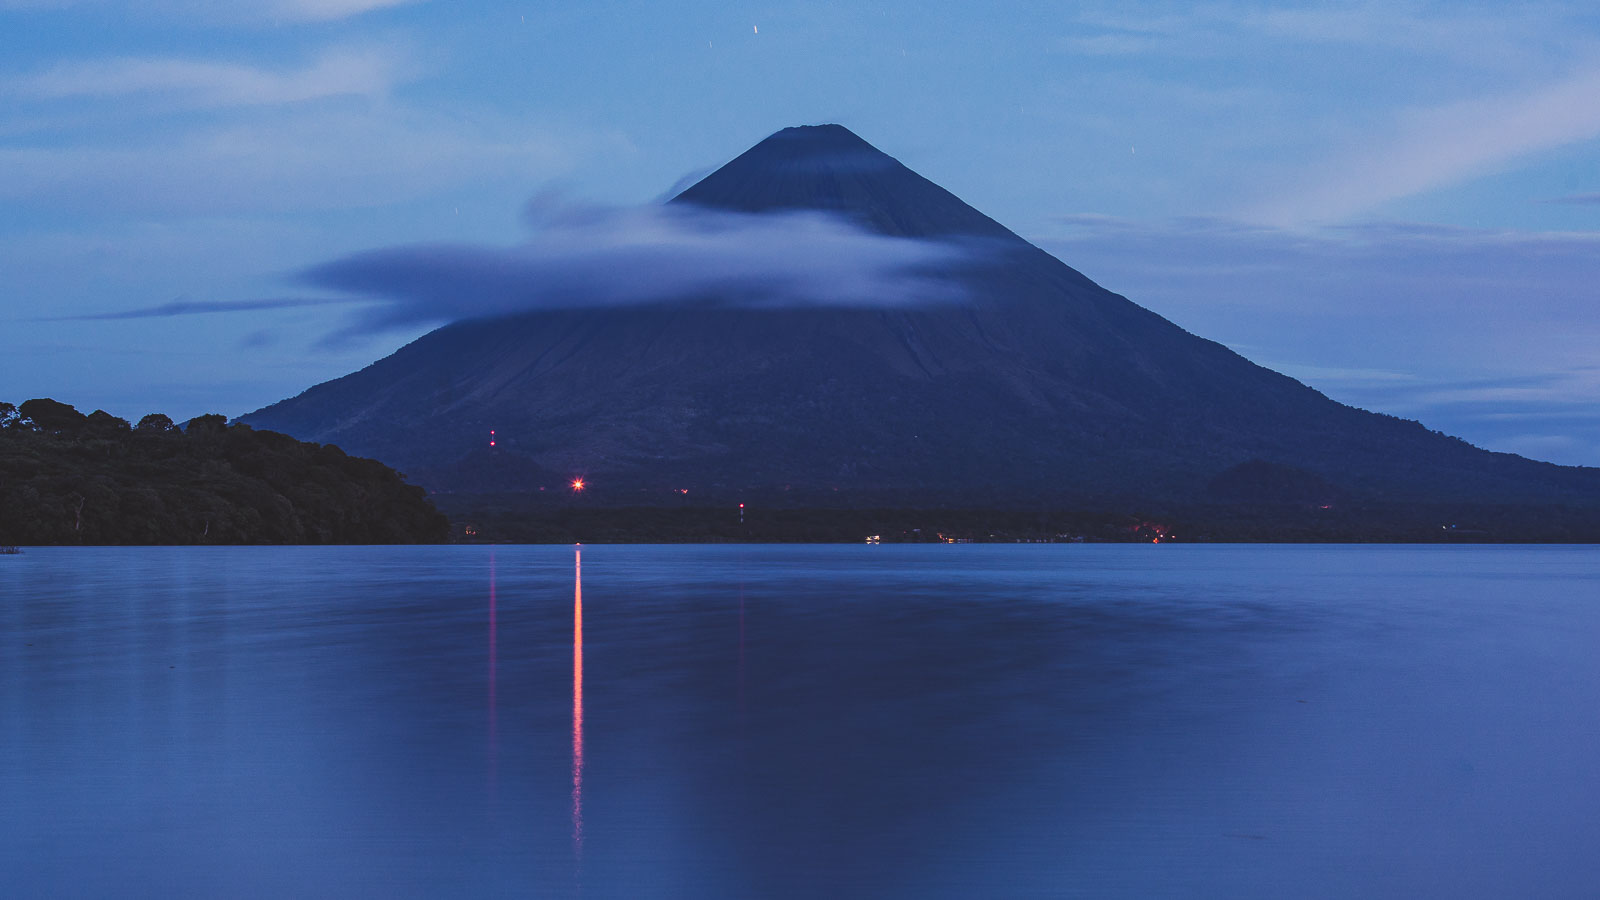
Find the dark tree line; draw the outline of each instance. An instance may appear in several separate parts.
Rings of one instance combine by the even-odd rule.
[[[448,524],[419,487],[407,484],[400,474],[377,461],[349,456],[335,446],[301,442],[282,434],[229,424],[222,415],[201,416],[180,427],[164,414],[146,415],[135,425],[100,410],[84,415],[68,404],[36,398],[18,406],[0,401],[0,544],[339,544],[440,542],[449,539]]]

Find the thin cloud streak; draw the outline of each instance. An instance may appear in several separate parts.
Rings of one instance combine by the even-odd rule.
[[[33,321],[89,321],[164,318],[202,314],[230,313],[293,308],[347,305],[359,301],[352,298],[272,298],[237,301],[202,301],[180,300],[156,306],[101,313],[41,318]]]
[[[133,15],[146,15],[151,12],[224,24],[239,24],[245,22],[278,23],[311,23],[343,20],[386,9],[417,4],[426,0],[275,0],[263,3],[237,3],[224,0],[0,0],[0,11],[45,12],[87,8],[118,11]]]
[[[1243,14],[1240,19],[1243,25],[1275,38],[1307,43],[1345,44],[1456,58],[1477,65],[1493,64],[1507,58],[1535,58],[1550,36],[1551,27],[1533,23],[1530,18],[1485,15],[1474,10],[1409,9],[1394,3],[1370,3],[1332,7],[1264,9]]]
[[[1451,59],[1478,66],[1548,58],[1548,43],[1561,29],[1527,16],[1513,20],[1472,10],[1408,8],[1395,4],[1372,3],[1325,8],[1274,8],[1266,4],[1225,3],[1196,5],[1174,13],[1172,5],[1121,4],[1076,12],[1073,32],[1062,41],[1063,48],[1091,55],[1122,56],[1206,57],[1247,52],[1242,48],[1258,46],[1263,39],[1310,48],[1320,45],[1338,45]]]
[[[554,135],[527,123],[483,115],[467,125],[452,117],[374,103],[373,108],[352,111],[279,106],[241,122],[184,131],[159,140],[86,142],[59,148],[0,145],[0,199],[53,212],[172,214],[254,213],[386,206],[483,180],[550,177],[568,169],[582,152],[605,151],[607,142],[589,135]]]
[[[61,63],[41,73],[0,83],[0,92],[31,100],[112,99],[142,96],[173,98],[199,108],[284,104],[340,96],[383,97],[403,78],[402,67],[392,53],[368,49],[341,48],[327,51],[307,65],[296,68],[271,68],[206,60],[170,58],[122,58]]]
[[[422,0],[282,0],[273,6],[279,16],[299,21],[330,21],[349,18],[380,10],[414,4]]]

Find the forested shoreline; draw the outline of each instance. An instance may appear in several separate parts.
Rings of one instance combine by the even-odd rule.
[[[450,527],[419,486],[407,484],[399,473],[377,461],[349,456],[336,446],[302,442],[286,435],[228,423],[222,415],[199,416],[181,427],[163,414],[150,414],[133,424],[100,410],[85,415],[66,403],[37,398],[18,405],[0,401],[0,544],[24,545],[259,544],[335,544],[426,543],[448,541]]]

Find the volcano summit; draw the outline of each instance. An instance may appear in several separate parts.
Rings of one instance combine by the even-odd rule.
[[[595,503],[672,503],[686,490],[702,495],[908,506],[1216,500],[1219,495],[1307,503],[1369,497],[1387,502],[1600,503],[1600,471],[1552,465],[1482,450],[1409,421],[1355,409],[1195,335],[1095,283],[836,124],[784,129],[669,200],[668,209],[761,217],[806,213],[846,220],[862,235],[961,248],[948,262],[926,259],[915,276],[954,291],[960,301],[883,305],[818,302],[754,307],[720,295],[623,306],[582,304],[462,321],[439,328],[370,366],[243,417],[245,422],[380,459],[437,491],[492,492],[554,490],[583,474]]]

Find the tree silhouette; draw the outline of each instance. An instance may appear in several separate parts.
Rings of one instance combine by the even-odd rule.
[[[102,410],[85,417],[70,405],[38,398],[18,406],[0,404],[0,544],[369,543],[438,542],[448,537],[448,524],[419,487],[406,484],[398,473],[376,461],[348,456],[336,446],[299,442],[285,435],[229,424],[222,415],[200,416],[180,431],[165,414],[147,414],[136,428]]]

